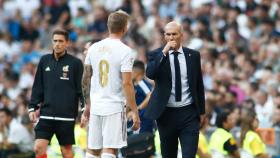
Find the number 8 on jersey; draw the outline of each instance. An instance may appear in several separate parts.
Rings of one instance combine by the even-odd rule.
[[[103,88],[104,87],[108,84],[108,79],[109,67],[109,63],[105,60],[101,60],[99,63],[99,76],[100,84]]]

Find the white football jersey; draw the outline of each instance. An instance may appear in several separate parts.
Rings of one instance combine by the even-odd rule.
[[[88,53],[85,59],[85,64],[88,64],[92,66],[93,73],[92,74],[90,91],[91,109],[90,113],[97,115],[109,115],[120,112],[124,111],[125,99],[124,94],[122,90],[122,79],[121,72],[131,72],[134,60],[132,49],[123,43],[118,39],[107,38],[103,40],[94,44],[88,49]]]

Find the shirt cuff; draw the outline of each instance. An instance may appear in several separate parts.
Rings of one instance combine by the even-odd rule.
[[[160,62],[161,63],[163,59],[167,57],[167,55],[166,54],[162,52],[163,56],[161,57]]]
[[[85,111],[85,107],[84,107],[79,111],[84,112]]]
[[[34,112],[36,110],[34,108],[30,108],[29,110],[28,108],[28,112]]]

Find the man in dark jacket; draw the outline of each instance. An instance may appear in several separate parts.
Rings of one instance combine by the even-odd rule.
[[[37,118],[36,110],[39,109],[40,116],[38,123],[35,128],[36,139],[34,149],[37,158],[47,158],[46,150],[49,142],[55,133],[61,147],[62,154],[64,158],[73,158],[72,146],[75,142],[74,137],[74,132],[75,118],[78,112],[78,107],[79,99],[84,104],[81,85],[81,80],[83,72],[83,65],[81,61],[72,55],[67,54],[66,48],[68,44],[68,32],[61,30],[55,30],[52,37],[53,47],[53,53],[43,56],[40,61],[37,70],[32,90],[31,100],[29,106],[29,116],[31,121],[36,122]]]
[[[178,149],[178,138],[180,141],[183,158],[194,158],[197,150],[200,120],[203,121],[205,110],[205,104],[204,89],[200,61],[200,54],[196,51],[182,46],[182,37],[181,26],[175,22],[170,22],[165,27],[165,35],[166,45],[162,48],[160,48],[148,54],[148,61],[146,73],[148,78],[152,79],[155,83],[155,87],[153,91],[145,113],[146,118],[156,119],[160,136],[162,157],[165,158],[176,158]]]

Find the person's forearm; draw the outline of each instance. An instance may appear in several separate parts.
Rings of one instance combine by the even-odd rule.
[[[145,99],[144,100],[138,107],[139,110],[145,109],[147,107],[150,97],[151,93],[148,93]]]
[[[266,154],[263,153],[256,156],[258,158],[268,158],[270,157]]]
[[[240,158],[240,155],[238,151],[234,151],[231,155],[232,158]]]
[[[28,112],[35,111],[38,109],[38,104],[40,104],[43,100],[44,92],[43,79],[42,66],[42,60],[40,60],[39,65],[38,65],[34,80],[33,86],[32,87],[32,91],[30,101],[28,105]]]
[[[1,145],[2,147],[2,149],[11,149],[15,148],[15,144],[10,143],[6,140],[4,140]]]
[[[90,82],[92,74],[92,70],[91,65],[85,65],[84,67],[84,71],[82,79],[82,89],[84,97],[84,100],[86,103],[89,99],[90,87]]]
[[[200,158],[211,158],[211,155],[207,153],[202,153],[202,151],[199,155]]]

